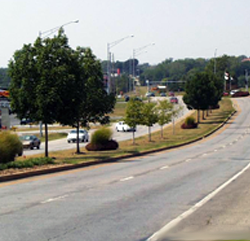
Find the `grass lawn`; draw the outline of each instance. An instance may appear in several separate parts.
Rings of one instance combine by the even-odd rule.
[[[183,122],[175,124],[175,134],[173,134],[173,128],[174,127],[170,126],[164,129],[164,137],[162,140],[160,136],[160,131],[153,132],[151,136],[152,141],[150,143],[148,140],[148,135],[136,138],[136,144],[132,146],[132,132],[131,135],[131,140],[119,142],[119,149],[114,151],[90,152],[86,151],[86,149],[82,147],[82,154],[79,155],[75,154],[75,150],[69,150],[57,152],[51,152],[50,155],[51,157],[55,157],[58,164],[62,164],[67,163],[74,164],[92,161],[109,159],[130,154],[140,153],[141,152],[183,144],[196,139],[205,135],[209,133],[218,127],[221,123],[227,119],[234,110],[231,100],[225,97],[220,103],[220,109],[214,110],[207,116],[205,120],[202,120],[197,129],[182,129],[181,125]],[[196,113],[193,113],[193,116],[196,117]],[[17,159],[22,160],[22,157]],[[42,155],[36,155],[37,157]]]

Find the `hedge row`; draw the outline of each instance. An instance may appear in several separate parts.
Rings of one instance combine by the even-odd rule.
[[[35,166],[39,166],[51,164],[55,164],[55,162],[52,158],[46,157],[43,157],[39,158],[31,158],[26,160],[20,161],[14,161],[7,163],[0,164],[0,170],[4,170],[12,168],[15,169],[27,168],[31,168]]]

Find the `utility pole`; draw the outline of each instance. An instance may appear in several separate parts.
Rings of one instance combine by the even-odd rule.
[[[246,91],[248,91],[248,71],[249,70],[245,69],[245,83]]]

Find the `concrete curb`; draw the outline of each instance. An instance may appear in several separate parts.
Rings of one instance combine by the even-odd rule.
[[[41,175],[50,174],[58,172],[66,171],[95,165],[109,163],[113,163],[118,162],[123,159],[142,156],[154,153],[173,149],[189,145],[201,140],[211,135],[224,126],[232,117],[237,111],[235,110],[225,121],[213,130],[202,137],[200,137],[191,141],[177,145],[176,145],[169,147],[165,147],[157,149],[146,151],[139,153],[125,155],[115,158],[111,158],[106,160],[89,162],[79,164],[69,165],[40,170],[27,172],[23,173],[19,173],[11,175],[1,176],[0,179],[0,183],[3,182],[12,181],[36,176]]]

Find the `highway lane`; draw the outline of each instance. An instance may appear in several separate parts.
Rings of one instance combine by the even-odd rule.
[[[131,159],[123,160],[118,163],[105,165],[38,177],[15,182],[0,184],[0,240],[66,240],[115,240],[146,240],[165,225],[190,208],[245,167],[249,163],[250,151],[248,147],[249,137],[250,98],[239,100],[242,111],[232,124],[219,135],[202,142],[183,148]]]

